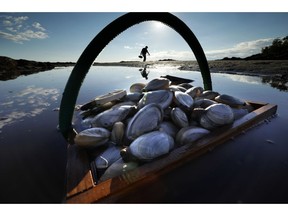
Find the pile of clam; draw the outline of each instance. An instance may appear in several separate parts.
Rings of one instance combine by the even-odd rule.
[[[199,139],[220,127],[227,125],[232,125],[235,120],[240,118],[252,111],[251,106],[242,100],[226,94],[220,94],[214,91],[204,91],[202,87],[192,85],[188,83],[184,83],[176,85],[172,84],[167,78],[156,78],[145,84],[141,83],[136,83],[130,86],[129,93],[123,90],[120,98],[93,106],[83,106],[81,109],[82,123],[86,128],[77,134],[74,140],[76,145],[87,149],[91,156],[91,166],[98,170],[102,170],[98,180],[102,181],[119,175],[138,166],[165,155],[175,148],[188,144],[192,145]]]

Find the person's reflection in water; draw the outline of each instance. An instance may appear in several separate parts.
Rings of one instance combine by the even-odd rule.
[[[143,78],[148,79],[148,74],[150,73],[146,71],[147,65],[145,65],[143,69],[139,69],[140,72]]]

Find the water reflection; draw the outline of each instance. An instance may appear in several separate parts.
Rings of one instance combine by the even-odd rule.
[[[265,83],[270,84],[271,87],[278,89],[281,91],[288,91],[288,75],[286,74],[282,74],[284,75],[274,76],[266,76],[262,77],[262,83]]]
[[[139,70],[143,78],[145,78],[147,80],[148,79],[148,75],[150,72],[149,70],[147,73],[147,68],[148,64],[146,64],[142,70],[142,68],[140,69]]]
[[[23,121],[25,117],[34,117],[38,115],[48,108],[52,101],[56,101],[60,95],[58,89],[54,88],[47,88],[31,86],[26,87],[26,88],[15,94],[10,91],[8,96],[1,101],[0,106],[0,116],[1,114],[0,123],[0,129],[7,125],[14,123],[18,121]]]

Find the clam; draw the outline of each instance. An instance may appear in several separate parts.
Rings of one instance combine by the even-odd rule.
[[[122,141],[125,133],[125,127],[124,123],[120,122],[116,122],[113,126],[111,134],[111,136],[110,140],[117,145],[122,145]]]
[[[102,182],[115,177],[125,174],[125,173],[138,167],[139,166],[137,162],[132,162],[134,161],[128,162],[124,162],[122,158],[120,158],[110,166],[108,168],[101,177],[100,176],[99,182]]]
[[[245,105],[245,101],[230,95],[224,94],[222,94],[218,96],[215,98],[215,102],[216,100],[217,102],[226,104],[232,107],[241,107]]]
[[[123,149],[120,153],[124,161],[131,161],[129,160],[143,161],[145,162],[150,161],[156,158],[169,153],[170,150],[174,148],[174,140],[171,136],[164,132],[158,131],[152,131],[154,132],[147,133],[140,136],[131,143],[127,148]]]
[[[110,137],[110,131],[104,128],[98,127],[93,127],[95,128],[90,128],[82,131],[75,136],[74,141],[76,145],[81,147],[92,148],[104,145],[106,143],[107,143]]]
[[[136,113],[128,123],[126,130],[126,136],[129,140],[133,140],[137,138],[139,136],[150,131],[158,129],[160,123],[162,122],[163,118],[163,111],[161,107],[157,104],[153,103],[145,106]]]
[[[200,120],[200,125],[205,128],[208,129],[214,129],[221,126],[226,125],[233,123],[234,119],[234,114],[230,106],[224,104],[218,103],[219,104],[214,104],[210,106],[205,109],[205,113],[201,115]]]
[[[172,137],[173,138],[175,138],[177,133],[179,130],[174,124],[169,121],[164,121],[160,123],[159,127],[159,131],[165,132],[166,133]]]
[[[180,91],[176,91],[175,93],[174,91],[174,101],[176,105],[185,110],[190,110],[193,106],[194,101],[192,97],[188,94]]]
[[[135,93],[128,93],[123,99],[124,101],[128,101],[137,102],[142,98],[143,94],[138,92],[133,92]]]
[[[124,102],[119,102],[114,105],[112,105],[114,106],[110,108],[114,109],[117,108],[115,107],[126,106],[135,106],[136,108],[137,103],[132,101],[122,101]]]
[[[135,83],[131,85],[130,88],[130,92],[132,93],[139,92],[137,93],[142,93],[143,88],[147,85],[143,83]]]
[[[241,118],[247,114],[249,113],[248,109],[239,108],[241,109],[236,108],[232,108],[232,109],[234,116],[234,120],[240,119]]]
[[[171,118],[175,125],[181,128],[183,127],[187,127],[189,124],[189,122],[187,116],[184,111],[183,111],[178,107],[176,107],[171,110]]]
[[[171,103],[173,99],[173,94],[171,91],[165,90],[158,90],[156,91],[146,92],[139,102],[138,104],[138,108],[140,109],[146,105],[148,104],[155,103],[159,104],[162,108],[163,110],[167,108]]]
[[[176,138],[176,142],[178,146],[186,145],[187,144],[191,144],[193,143],[204,136],[210,133],[210,131],[204,128],[195,126],[190,126],[180,129],[181,130],[177,133]]]
[[[203,98],[205,99],[201,98],[203,99],[195,100],[194,103],[193,107],[196,108],[204,108],[204,109],[208,107],[213,104],[215,104],[218,102],[209,99]]]
[[[195,99],[199,100],[197,99],[205,99],[203,98],[207,99],[214,100],[216,96],[217,97],[219,95],[220,95],[218,92],[210,90],[205,90],[207,91],[203,91],[202,94],[195,98]]]
[[[193,85],[189,83],[182,83],[178,85],[182,87],[184,87],[187,91],[188,89],[193,87]]]
[[[185,88],[179,85],[170,85],[169,88],[171,91],[180,91],[184,92],[187,90]]]
[[[134,106],[124,105],[125,106],[121,106],[114,108],[109,109],[101,113],[100,113],[94,117],[91,123],[92,123],[93,127],[102,127],[110,129],[114,124],[116,122],[124,120],[128,115],[128,114],[134,110],[135,110],[135,108]]]
[[[98,155],[94,161],[95,164],[97,169],[105,169],[107,168],[116,161],[121,158],[120,152],[120,148],[112,145],[112,146],[109,147],[104,151]]]
[[[143,91],[152,91],[159,90],[168,89],[170,84],[171,83],[169,79],[165,78],[156,78],[147,83],[145,87],[144,86]]]
[[[190,116],[191,120],[193,120],[199,122],[199,121],[201,117],[205,112],[205,109],[200,107],[198,108],[194,108],[192,111]]]
[[[204,90],[203,88],[198,86],[193,86],[195,87],[190,88],[184,92],[188,94],[193,98],[200,96],[203,92]]]

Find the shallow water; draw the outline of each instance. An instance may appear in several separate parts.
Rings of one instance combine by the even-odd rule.
[[[128,197],[122,202],[146,202],[160,202],[218,203],[253,202],[288,202],[288,148],[287,144],[288,132],[287,124],[288,116],[287,107],[288,93],[272,87],[268,84],[263,83],[261,77],[212,73],[213,90],[248,100],[262,101],[278,105],[277,116],[249,130],[232,140],[169,174],[165,175],[162,180],[165,187],[154,199],[150,196],[159,185],[155,185],[138,192],[142,195]],[[0,81],[0,163],[1,185],[5,185],[4,190],[0,194],[0,202],[11,203],[19,202],[24,203],[35,203],[39,202],[50,203],[63,201],[65,192],[66,143],[57,129],[60,102],[63,90],[73,67],[67,68],[60,68],[27,76],[21,76],[14,80]],[[76,104],[82,104],[92,99],[96,96],[109,92],[115,89],[125,89],[129,91],[130,85],[136,82],[146,82],[161,75],[172,75],[195,80],[192,85],[203,86],[200,72],[182,71],[178,70],[174,67],[160,67],[148,68],[148,81],[141,74],[139,68],[125,67],[103,67],[97,66],[90,69],[80,90]]]

